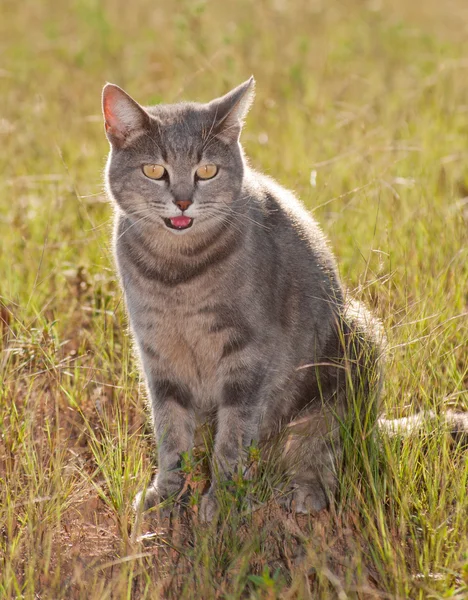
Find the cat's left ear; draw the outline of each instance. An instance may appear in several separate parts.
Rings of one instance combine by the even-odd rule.
[[[255,81],[252,75],[250,79],[235,88],[225,95],[209,103],[210,112],[213,116],[214,126],[212,132],[219,138],[228,143],[232,143],[238,141],[244,120],[253,101],[255,93]]]
[[[149,117],[145,110],[122,89],[116,85],[108,83],[103,89],[102,98],[102,102],[106,133],[107,136],[112,145],[119,147],[124,147],[129,145],[133,139],[139,136],[144,132],[149,121]]]

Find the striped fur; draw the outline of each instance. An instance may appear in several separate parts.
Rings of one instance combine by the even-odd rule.
[[[360,394],[365,411],[377,401],[380,384],[381,333],[377,323],[360,304],[347,302],[331,250],[317,223],[291,193],[247,165],[239,140],[242,123],[252,98],[253,79],[209,104],[182,104],[142,108],[116,86],[108,85],[103,92],[106,128],[111,147],[106,173],[107,191],[115,206],[115,254],[131,325],[149,393],[159,456],[159,474],[144,496],[146,508],[179,490],[183,483],[179,468],[182,453],[192,450],[195,425],[215,415],[216,429],[212,472],[228,479],[242,459],[245,447],[255,441],[260,443],[273,437],[286,425],[292,433],[284,447],[283,460],[295,490],[296,511],[323,509],[336,484],[336,468],[339,449],[337,418],[343,416]],[[181,199],[192,201],[185,214],[194,220],[190,229],[173,231],[164,220],[181,214],[174,202]],[[210,489],[203,501],[202,514],[210,520],[216,511],[216,476]],[[149,180],[141,171],[144,164],[161,164],[168,170],[165,181]],[[218,174],[212,180],[200,181],[193,176],[197,167],[209,163],[218,166]]]

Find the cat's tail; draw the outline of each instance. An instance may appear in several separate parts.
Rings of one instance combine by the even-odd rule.
[[[449,410],[439,415],[432,411],[423,411],[412,416],[394,419],[379,418],[377,423],[379,429],[382,434],[392,437],[408,437],[420,435],[424,433],[442,429],[450,433],[455,441],[464,445],[468,445],[468,413],[457,412]]]
[[[381,409],[380,402],[387,343],[381,323],[367,309],[362,303],[348,297],[342,317],[341,326],[341,346],[351,366],[351,375],[345,383],[351,382],[352,390],[348,397],[359,399],[352,408],[368,415],[371,409],[373,417],[369,422],[377,422],[378,430],[388,437],[405,437],[419,436],[436,431],[448,431],[455,441],[468,446],[468,412],[460,412],[449,410],[439,415],[432,411],[423,411],[412,416],[394,419],[378,418]]]

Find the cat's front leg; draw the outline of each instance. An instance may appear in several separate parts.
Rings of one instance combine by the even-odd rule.
[[[217,427],[212,460],[212,482],[209,490],[202,499],[200,514],[201,521],[210,522],[217,513],[218,507],[216,496],[219,482],[230,480],[242,462],[247,449],[253,442],[258,440],[260,416],[259,401],[259,383],[253,374],[250,378],[231,384],[226,384],[223,396],[223,401],[217,412]]]
[[[181,490],[183,486],[183,477],[180,471],[182,453],[192,450],[195,426],[195,420],[190,390],[183,384],[167,379],[153,377],[148,379],[148,387],[151,398],[152,410],[156,440],[158,448],[158,474],[145,492],[140,492],[135,501],[135,505],[146,510],[158,504]]]

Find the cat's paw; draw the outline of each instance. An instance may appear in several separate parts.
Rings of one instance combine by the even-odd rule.
[[[156,485],[153,483],[145,490],[141,490],[135,497],[133,504],[133,508],[136,512],[149,510],[159,504],[165,499],[161,497]]]
[[[219,511],[219,506],[214,493],[209,491],[202,497],[199,512],[199,520],[204,523],[211,523]]]
[[[161,516],[167,516],[171,511],[172,502],[170,503],[171,498],[175,497],[180,488],[170,487],[159,481],[157,476],[152,483],[146,489],[139,492],[136,496],[133,503],[133,507],[136,512],[144,512],[156,507],[164,503],[159,509]]]
[[[293,511],[297,514],[312,514],[317,513],[329,507],[329,498],[323,486],[318,483],[295,485],[289,491],[279,499],[279,504],[289,511]]]
[[[294,509],[296,514],[304,514],[317,513],[329,507],[329,500],[324,489],[320,486],[316,485],[310,486],[299,486],[294,493],[294,503],[295,507]]]

